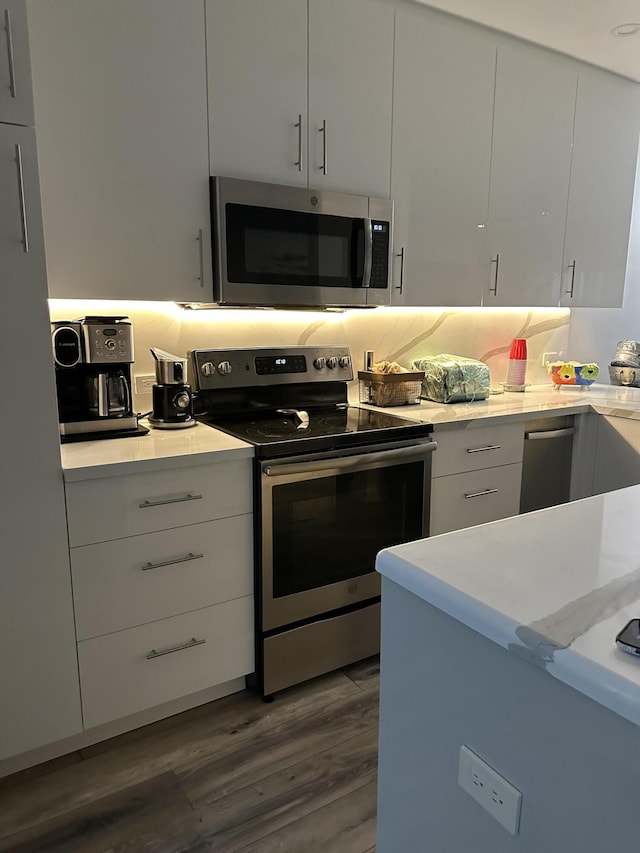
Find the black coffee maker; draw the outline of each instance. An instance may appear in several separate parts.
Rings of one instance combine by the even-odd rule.
[[[88,316],[72,321],[57,321],[52,323],[52,342],[55,371],[60,433],[62,442],[145,434],[148,430],[138,426],[138,419],[132,408],[131,381],[131,365],[134,359],[132,326],[124,316]]]
[[[156,383],[153,387],[153,413],[148,419],[151,426],[158,428],[171,429],[176,429],[194,426],[196,422],[193,416],[191,387],[187,383],[187,360],[157,348],[151,348],[151,352],[156,362]]]

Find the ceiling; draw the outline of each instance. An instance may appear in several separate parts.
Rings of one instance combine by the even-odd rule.
[[[578,58],[640,82],[640,32],[626,36],[613,36],[610,31],[616,26],[633,22],[640,24],[640,0],[417,0],[424,4],[520,37]]]

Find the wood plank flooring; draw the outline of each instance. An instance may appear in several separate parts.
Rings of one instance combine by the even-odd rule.
[[[0,850],[15,853],[136,853],[140,851],[204,853],[371,853],[375,850],[379,661],[376,657],[280,693],[271,705],[249,692],[236,694],[0,781]]]

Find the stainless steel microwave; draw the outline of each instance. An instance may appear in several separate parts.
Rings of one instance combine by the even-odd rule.
[[[211,177],[211,190],[215,301],[224,305],[310,307],[387,305],[390,301],[393,202],[389,200],[222,177]]]

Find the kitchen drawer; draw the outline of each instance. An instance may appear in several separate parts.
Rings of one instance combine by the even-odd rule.
[[[198,524],[71,549],[71,561],[77,637],[81,640],[143,624],[210,605],[249,595],[253,593],[253,515],[242,515]]]
[[[479,427],[461,428],[442,431],[436,431],[435,437],[438,447],[433,457],[432,477],[437,477],[504,465],[523,461],[523,425],[518,423],[510,423]]]
[[[70,546],[79,546],[252,512],[252,476],[250,458],[220,463],[82,481],[66,484],[66,495]]]
[[[254,669],[253,595],[104,636],[79,642],[78,647],[84,726],[90,728],[187,695],[250,673]]]
[[[522,463],[508,465],[438,478],[432,481],[430,528],[430,536],[517,515],[519,511]]]

